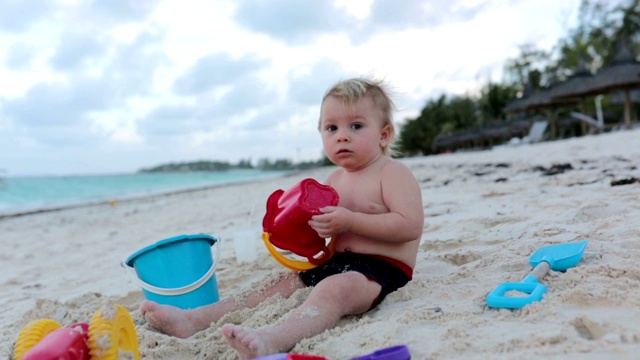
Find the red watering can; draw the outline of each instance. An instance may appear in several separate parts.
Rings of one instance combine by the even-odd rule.
[[[330,186],[321,184],[313,179],[309,178],[301,181],[286,191],[280,189],[271,194],[267,201],[267,210],[263,220],[263,233],[262,238],[272,256],[285,267],[298,271],[304,271],[315,267],[327,261],[334,254],[334,238],[328,244],[307,223],[313,215],[321,214],[319,209],[328,206],[338,206],[339,197],[336,191]],[[308,261],[295,260],[284,257],[275,247],[283,250],[287,250],[307,259]]]

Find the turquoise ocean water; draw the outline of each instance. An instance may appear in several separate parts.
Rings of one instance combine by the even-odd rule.
[[[106,201],[148,196],[162,193],[182,191],[197,188],[252,180],[283,175],[283,172],[250,170],[233,170],[221,172],[144,173],[112,175],[70,176],[31,177],[5,177],[0,180],[0,216],[34,212],[51,209],[97,203]]]

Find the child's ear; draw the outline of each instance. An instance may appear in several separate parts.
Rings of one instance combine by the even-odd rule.
[[[390,140],[391,134],[390,126],[387,124],[382,128],[380,138],[380,146],[383,147],[387,146]]]

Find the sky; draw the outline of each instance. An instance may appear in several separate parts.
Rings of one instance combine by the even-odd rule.
[[[394,117],[398,130],[406,119],[415,118],[428,101],[443,95],[472,95],[489,81],[500,82],[506,60],[519,56],[519,47],[528,43],[549,51],[574,28],[580,0],[106,0],[0,0],[0,175],[23,176],[129,173],[165,163],[210,160],[231,162],[288,159],[294,162],[319,160],[322,156],[322,145],[317,126],[321,99],[326,89],[339,80],[360,76],[384,79],[391,87],[398,110]]]

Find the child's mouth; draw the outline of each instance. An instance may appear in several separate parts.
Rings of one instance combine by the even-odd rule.
[[[336,156],[341,157],[347,157],[351,155],[352,153],[351,151],[344,149],[342,149],[337,151]]]

